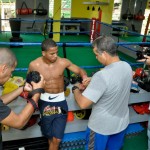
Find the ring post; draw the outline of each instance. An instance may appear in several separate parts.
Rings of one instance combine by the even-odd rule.
[[[92,43],[94,39],[95,35],[96,27],[96,18],[92,18],[91,28],[90,39],[91,44]]]

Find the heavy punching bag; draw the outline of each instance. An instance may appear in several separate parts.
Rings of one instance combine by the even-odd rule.
[[[10,18],[9,21],[12,34],[12,37],[18,37],[19,39],[20,35],[21,21],[20,17],[19,19],[17,18]]]
[[[21,21],[21,19],[19,18],[10,18],[9,21],[11,30],[12,36],[10,39],[10,42],[22,42],[23,40],[20,36]],[[16,47],[24,47],[21,45],[15,45],[11,44],[10,46],[11,48]]]

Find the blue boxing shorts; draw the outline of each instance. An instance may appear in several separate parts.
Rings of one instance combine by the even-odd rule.
[[[68,108],[67,103],[65,99],[64,92],[56,94],[51,94],[47,93],[41,94],[41,96],[38,104],[41,117],[40,120],[40,124],[42,133],[46,138],[50,139],[53,137],[57,138],[58,139],[62,139],[64,135],[65,125],[66,127],[67,118]]]
[[[85,149],[88,150],[120,150],[122,148],[124,140],[125,132],[126,134],[126,129],[121,132],[117,133],[118,134],[108,135],[103,135],[95,132],[88,128],[87,127],[86,134],[86,145]]]

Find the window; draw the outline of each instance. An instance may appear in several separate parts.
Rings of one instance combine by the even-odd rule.
[[[1,20],[1,30],[4,31],[10,31],[11,30],[10,27],[9,20],[7,19],[12,18],[15,18],[16,17],[15,10],[15,2],[13,1],[12,3],[10,0],[8,4],[8,2],[4,3],[0,3],[0,6],[1,10],[0,8],[1,12],[1,19],[5,19],[7,20]]]
[[[53,10],[54,4],[54,0],[49,0],[49,17],[52,18],[53,18]]]
[[[60,7],[61,11],[61,17],[64,18],[71,18],[71,0],[61,0],[61,9]],[[53,13],[54,4],[54,0],[49,0],[49,17],[52,18],[53,18],[54,14]]]
[[[114,8],[112,18],[113,21],[119,21],[121,16],[122,0],[114,0]]]
[[[71,0],[62,0],[61,13],[61,17],[64,18],[71,18]]]
[[[150,13],[150,9],[145,9],[145,15],[144,13],[145,19],[143,21],[141,30],[141,34],[144,34],[145,32],[146,27],[148,19]],[[147,33],[149,36],[150,32],[150,24],[149,26],[148,33]]]

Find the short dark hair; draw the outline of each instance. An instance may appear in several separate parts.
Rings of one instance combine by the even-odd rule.
[[[43,41],[41,45],[41,47],[42,51],[46,51],[50,48],[53,47],[57,47],[57,45],[55,41],[51,39],[47,39]]]
[[[17,61],[15,54],[9,49],[7,48],[0,48],[0,64],[5,64],[9,66],[10,67],[14,67],[16,65]]]
[[[105,51],[112,56],[118,55],[117,54],[117,45],[116,45],[114,40],[109,36],[108,36],[102,35],[104,36],[101,36],[97,38],[93,41],[92,46],[97,48],[98,52],[100,53],[104,51]]]

